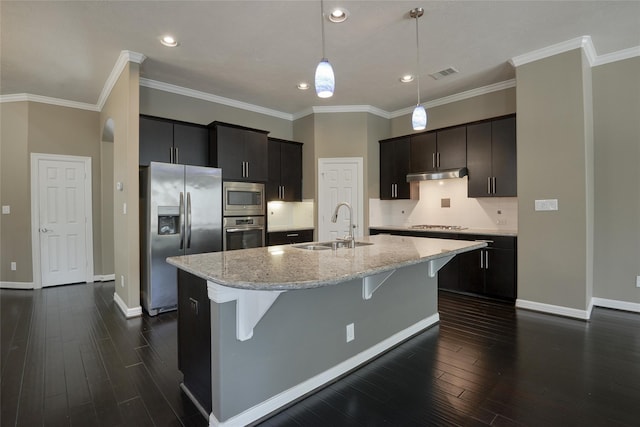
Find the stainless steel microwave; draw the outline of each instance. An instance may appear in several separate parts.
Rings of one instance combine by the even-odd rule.
[[[265,187],[263,183],[233,182],[228,181],[223,183],[223,216],[261,216],[265,215]]]

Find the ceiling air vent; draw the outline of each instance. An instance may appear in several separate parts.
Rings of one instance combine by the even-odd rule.
[[[436,80],[458,73],[458,70],[452,67],[447,68],[432,74],[429,75]]]

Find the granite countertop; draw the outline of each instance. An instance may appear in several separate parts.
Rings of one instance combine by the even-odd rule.
[[[233,288],[260,290],[291,290],[313,288],[332,285],[423,262],[484,247],[487,243],[458,240],[422,238],[403,236],[378,235],[362,238],[357,241],[372,241],[373,245],[361,246],[353,249],[345,248],[314,251],[297,248],[292,245],[285,245],[221,252],[190,255],[167,258],[169,263],[183,270],[210,281]]]
[[[409,226],[370,226],[369,229],[384,230],[397,230],[404,231],[437,233],[460,234],[477,234],[499,236],[517,237],[517,230],[513,229],[490,229],[470,228],[466,228],[461,230],[431,229],[426,230],[424,229],[414,229]]]

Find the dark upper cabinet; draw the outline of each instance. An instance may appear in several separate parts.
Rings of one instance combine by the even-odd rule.
[[[268,172],[269,178],[267,182],[266,191],[268,201],[302,201],[302,144],[297,142],[283,140],[272,138],[268,138]]]
[[[436,167],[437,139],[437,133],[434,131],[425,133],[411,135],[410,140],[410,172],[427,172],[434,171]]]
[[[455,126],[457,127],[448,128],[441,130],[411,135],[411,172],[430,172],[448,169],[461,168],[466,166],[466,126]]]
[[[410,186],[406,180],[406,176],[409,172],[410,166],[410,138],[409,136],[379,141],[380,153],[380,199],[386,200],[397,199],[410,199]]]
[[[198,166],[209,166],[209,130],[204,126],[195,126],[178,123],[174,123],[174,142],[175,154],[174,163]]]
[[[262,182],[268,182],[268,159],[267,136],[268,132],[220,122],[214,122],[209,125],[210,146],[209,144],[210,163],[214,166],[222,168],[223,180]]]
[[[516,119],[514,115],[467,126],[467,166],[469,171],[468,184],[468,197],[512,197],[517,195],[516,160]]]
[[[208,129],[204,126],[154,117],[141,115],[139,126],[139,165],[148,166],[151,161],[170,163],[176,163],[199,166],[209,166],[209,142]]]

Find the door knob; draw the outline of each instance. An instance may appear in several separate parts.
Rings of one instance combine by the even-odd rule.
[[[44,227],[39,230],[43,233],[46,233],[54,230],[50,230],[45,227]]]

